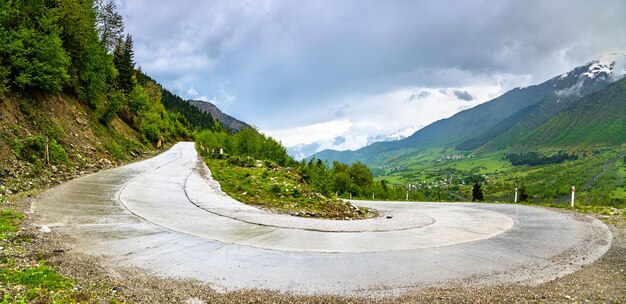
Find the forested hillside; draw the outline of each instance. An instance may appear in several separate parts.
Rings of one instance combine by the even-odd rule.
[[[191,140],[195,130],[218,127],[212,119],[137,70],[134,60],[133,40],[131,35],[125,33],[123,21],[113,2],[70,0],[47,0],[35,1],[7,0],[0,7],[0,114],[0,194],[25,190],[33,186],[26,179],[45,184],[61,181],[81,172],[110,166],[179,140]]]

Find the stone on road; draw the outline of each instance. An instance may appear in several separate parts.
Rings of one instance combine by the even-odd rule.
[[[221,290],[260,288],[301,294],[315,293],[372,295],[395,294],[419,288],[457,284],[497,284],[506,283],[539,284],[573,272],[601,257],[611,247],[612,233],[602,222],[589,216],[561,213],[529,206],[468,203],[353,202],[358,205],[379,209],[382,217],[366,220],[344,221],[303,218],[269,213],[238,202],[223,193],[196,152],[193,143],[184,142],[176,145],[166,152],[151,159],[79,178],[49,190],[32,207],[39,216],[38,226],[47,226],[76,240],[72,245],[75,251],[101,256],[112,266],[139,266],[148,273],[171,278],[199,279]]]

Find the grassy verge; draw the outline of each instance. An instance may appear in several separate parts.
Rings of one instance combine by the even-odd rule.
[[[45,264],[46,260],[27,260],[23,258],[29,252],[25,247],[31,242],[31,238],[25,235],[20,228],[24,215],[11,209],[1,209],[0,214],[0,297],[1,303],[25,303],[33,302],[46,303],[50,302],[67,303],[74,303],[78,302],[74,295],[74,285],[73,281],[59,274],[51,267]]]
[[[75,266],[68,267],[66,249],[60,248],[56,233],[46,233],[39,231],[32,225],[31,220],[26,213],[34,199],[44,190],[36,189],[21,192],[7,196],[0,196],[0,304],[9,303],[120,303],[125,302],[124,295],[116,289],[114,281],[85,281],[85,274],[74,274]]]
[[[301,176],[292,168],[276,166],[269,162],[259,162],[255,165],[246,167],[229,164],[227,160],[204,158],[215,179],[220,182],[222,190],[232,197],[244,203],[266,209],[274,212],[290,214],[295,216],[334,219],[362,219],[378,216],[375,211],[357,207],[349,203],[333,197],[326,197],[313,191],[310,186],[306,184]]]

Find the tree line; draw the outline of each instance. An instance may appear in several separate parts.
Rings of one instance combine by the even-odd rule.
[[[554,154],[550,155],[545,155],[538,152],[526,152],[518,154],[509,154],[505,157],[511,164],[516,166],[523,165],[535,166],[549,164],[556,164],[571,160],[576,160],[580,157],[574,154],[570,154],[564,151],[560,151]]]
[[[387,189],[387,182],[374,182],[370,168],[359,162],[349,165],[336,162],[331,165],[321,160],[314,160],[298,162],[288,155],[281,143],[270,137],[262,134],[253,128],[243,128],[235,134],[222,129],[207,130],[200,132],[196,137],[198,148],[204,157],[223,159],[234,165],[248,167],[256,166],[256,161],[259,160],[270,166],[279,166],[295,168],[302,180],[308,184],[317,192],[327,197],[335,195],[342,197],[364,198],[372,196],[373,191],[384,192],[380,189]]]

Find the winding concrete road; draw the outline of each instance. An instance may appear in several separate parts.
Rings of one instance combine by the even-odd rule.
[[[566,214],[528,206],[461,203],[353,202],[358,205],[379,209],[384,217],[359,221],[340,221],[300,218],[269,213],[240,203],[222,193],[217,182],[211,179],[209,171],[197,155],[193,143],[179,143],[168,151],[151,159],[79,178],[47,191],[32,207],[39,219],[36,225],[49,227],[73,238],[73,250],[102,257],[111,266],[139,266],[149,273],[167,277],[198,279],[209,283],[221,290],[260,288],[302,294],[318,293],[371,295],[398,294],[412,289],[453,284],[494,284],[509,283],[538,284],[571,273],[601,257],[611,246],[612,234],[602,222],[587,216]]]

